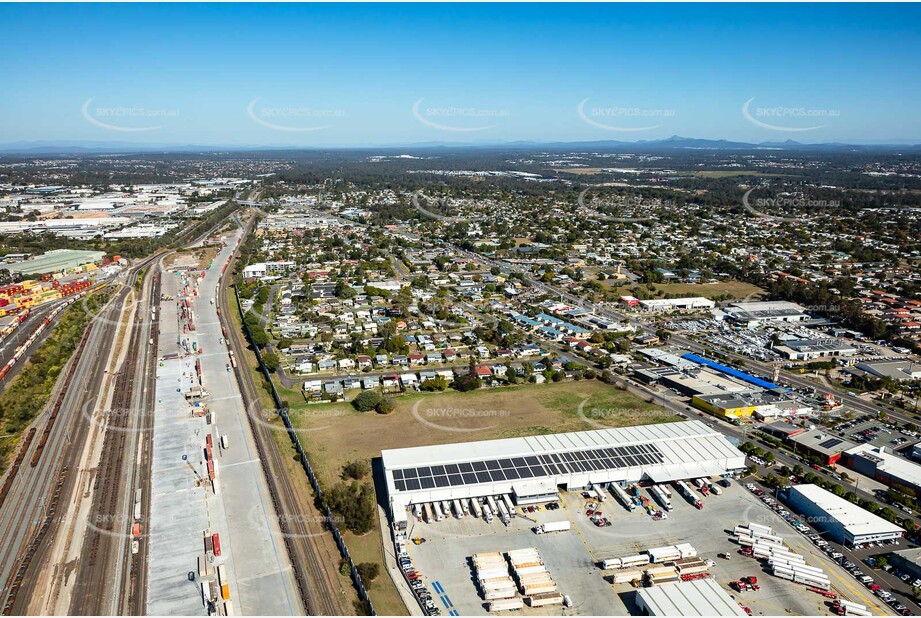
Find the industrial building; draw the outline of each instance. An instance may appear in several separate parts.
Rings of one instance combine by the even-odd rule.
[[[901,538],[904,533],[903,529],[836,495],[816,485],[810,484],[803,484],[789,487],[783,491],[787,503],[794,509],[807,517],[808,523],[828,533],[836,541],[851,547],[855,545],[873,541],[878,541]]]
[[[748,386],[726,378],[708,370],[686,371],[680,371],[671,367],[656,367],[652,368],[638,369],[634,371],[636,379],[648,384],[657,383],[667,388],[676,390],[688,396],[734,393],[746,392],[751,390]]]
[[[704,578],[685,582],[679,582],[672,584],[642,588],[636,592],[636,604],[640,611],[649,616],[747,616],[736,601],[711,578]]]
[[[732,377],[762,389],[771,390],[787,390],[766,380],[757,377],[750,374],[697,355],[692,353],[684,353],[682,358],[704,366],[718,372]]]
[[[869,444],[862,444],[846,451],[843,456],[843,463],[850,468],[859,473],[872,478],[886,485],[912,495],[921,495],[921,466],[896,455],[884,447],[875,447]]]
[[[759,429],[763,432],[771,436],[785,441],[791,437],[806,432],[805,428],[782,421],[778,421],[768,425],[764,425]]]
[[[832,338],[812,339],[791,340],[773,348],[775,352],[785,355],[790,360],[806,361],[814,359],[856,355],[857,351],[856,347],[841,340]]]
[[[434,501],[511,494],[519,505],[556,499],[559,489],[585,488],[592,484],[631,483],[646,480],[657,482],[714,476],[745,468],[745,456],[720,433],[698,420],[621,428],[387,450],[381,452],[393,522],[406,522],[408,505]]]
[[[691,405],[721,417],[744,418],[755,416],[762,419],[783,416],[801,416],[811,414],[812,408],[799,404],[791,398],[783,394],[771,391],[755,390],[749,390],[740,392],[693,395]]]
[[[890,564],[901,571],[909,573],[914,578],[921,578],[921,548],[913,548],[890,552],[888,559]]]
[[[843,452],[856,446],[855,443],[833,436],[820,429],[815,429],[787,437],[789,442],[793,446],[794,452],[821,459],[824,465],[835,465],[841,457]]]
[[[729,321],[751,328],[755,328],[766,324],[786,322],[802,322],[810,319],[804,308],[798,304],[786,301],[756,301],[752,302],[740,302],[730,304],[724,311]]]
[[[921,363],[905,360],[897,361],[871,362],[861,362],[856,364],[855,368],[877,378],[889,378],[898,381],[903,381],[921,379]]]
[[[692,310],[712,310],[715,306],[714,301],[701,297],[689,297],[685,298],[663,299],[638,300],[638,303],[641,309],[648,311],[670,311],[679,310],[683,311]]]
[[[87,265],[93,265],[102,261],[105,255],[103,251],[89,251],[65,249],[60,249],[47,252],[40,256],[16,263],[2,266],[14,275],[38,275],[62,272],[77,271]]]

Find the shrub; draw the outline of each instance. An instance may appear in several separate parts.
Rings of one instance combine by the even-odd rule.
[[[360,480],[369,474],[371,469],[368,462],[364,460],[355,460],[348,463],[343,467],[342,478],[345,479],[349,478],[350,479]]]
[[[359,563],[356,568],[363,581],[367,583],[372,581],[377,578],[380,572],[380,565],[376,563],[363,562],[365,563]]]

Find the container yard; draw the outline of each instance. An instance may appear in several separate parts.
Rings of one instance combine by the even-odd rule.
[[[461,615],[515,614],[534,615],[559,615],[569,602],[583,614],[608,615],[638,615],[636,592],[640,589],[659,589],[704,578],[751,609],[754,614],[772,615],[797,614],[810,615],[829,614],[831,600],[809,589],[821,590],[827,580],[831,589],[853,582],[836,564],[824,567],[815,547],[735,481],[715,493],[716,478],[710,478],[706,495],[694,481],[684,483],[694,500],[706,501],[704,510],[696,507],[677,483],[661,483],[653,486],[599,487],[607,499],[601,502],[594,488],[559,493],[557,499],[528,508],[513,504],[511,511],[501,494],[482,500],[467,500],[466,514],[458,517],[454,506],[439,519],[425,515],[440,502],[425,503],[408,509],[408,537],[425,536],[426,543],[406,546],[413,565],[442,587],[453,605],[449,610],[436,596],[432,599],[443,615],[455,610]],[[629,508],[640,495],[655,501],[657,508],[666,509],[660,498],[673,496],[669,518],[651,521],[644,509]],[[486,513],[501,503],[510,514],[509,524],[486,519]],[[738,550],[755,546],[767,556],[757,560],[740,555]],[[773,576],[775,565],[778,571],[793,570],[792,578]],[[613,525],[599,527],[592,519],[596,514]],[[843,600],[864,605],[866,600],[856,597]],[[718,557],[731,554],[731,561]]]
[[[217,263],[208,271],[186,269],[165,271],[159,309],[161,328],[154,421],[149,541],[147,614],[157,615],[222,615],[265,613],[296,616],[303,613],[297,586],[285,553],[278,522],[265,526],[266,509],[272,509],[267,489],[255,481],[259,463],[254,444],[245,431],[246,413],[239,399],[235,374],[224,370],[229,358],[215,308],[201,292],[214,289],[218,268]]]

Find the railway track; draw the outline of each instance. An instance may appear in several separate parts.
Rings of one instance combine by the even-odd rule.
[[[239,369],[235,372],[246,409],[254,411],[247,416],[267,482],[275,513],[279,516],[280,529],[284,539],[285,546],[294,569],[295,577],[307,615],[334,615],[353,612],[353,608],[341,608],[333,600],[332,593],[340,587],[336,581],[331,581],[328,575],[328,565],[321,560],[312,539],[319,534],[328,534],[318,519],[315,523],[320,530],[312,530],[306,518],[299,510],[295,492],[290,479],[264,417],[257,420],[252,415],[261,412],[260,400],[244,361]],[[229,334],[228,342],[238,358],[243,360],[247,345],[238,329],[231,326],[226,328]],[[223,277],[221,281],[218,303],[223,321],[229,321],[230,309],[227,302],[228,277]],[[234,252],[226,270],[231,270],[237,257]]]
[[[119,543],[123,546],[132,543],[133,511],[126,509],[122,500],[126,487],[126,458],[133,458],[136,453],[129,443],[136,434],[131,425],[134,409],[133,405],[137,384],[138,365],[142,355],[156,352],[158,313],[151,325],[149,340],[145,340],[144,324],[147,315],[139,308],[135,315],[126,355],[116,377],[112,407],[107,415],[105,435],[102,448],[103,455],[94,481],[93,502],[90,511],[95,518],[87,530],[81,554],[81,568],[78,573],[71,602],[71,611],[85,615],[101,615],[109,613],[108,598],[99,591],[109,580],[115,570],[115,556]],[[158,298],[160,287],[159,274],[154,274],[151,297]],[[116,591],[117,599],[121,591]]]
[[[0,581],[3,585],[1,596],[6,614],[26,613],[36,580],[41,579],[36,570],[42,568],[45,555],[61,524],[57,506],[70,498],[75,486],[75,475],[69,473],[79,460],[90,423],[79,423],[82,406],[94,404],[99,391],[88,386],[102,382],[105,362],[100,362],[100,350],[110,349],[114,330],[107,325],[118,320],[124,302],[130,290],[124,288],[117,292],[86,329],[82,342],[65,367],[65,377],[59,378],[52,394],[51,403],[43,414],[56,409],[58,414],[52,422],[41,454],[36,458],[30,447],[38,449],[35,434],[30,430],[32,444],[21,447],[18,474],[8,476],[9,485],[0,506]],[[134,267],[129,274],[146,265],[152,257]],[[36,465],[22,465],[29,454]]]
[[[68,466],[64,457],[70,443],[70,430],[79,414],[77,410],[85,394],[85,386],[89,372],[86,350],[99,346],[104,339],[104,325],[95,321],[86,332],[67,367],[64,381],[60,380],[53,395],[49,418],[45,423],[41,439],[32,441],[35,446],[28,467],[21,465],[10,482],[10,488],[0,510],[4,518],[5,531],[0,541],[0,564],[4,570],[5,584],[3,613],[14,613],[14,606],[22,602],[22,591],[29,583],[25,577],[50,529],[55,523],[56,508],[67,477]],[[105,313],[106,318],[111,319],[120,303],[114,301]]]

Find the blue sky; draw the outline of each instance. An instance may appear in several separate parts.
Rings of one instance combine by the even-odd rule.
[[[161,4],[0,5],[0,85],[0,143],[38,140],[119,141],[172,144],[330,146],[416,143],[659,139],[673,135],[751,141],[921,142],[921,78],[921,7],[916,5],[802,4],[734,5],[360,4]]]

